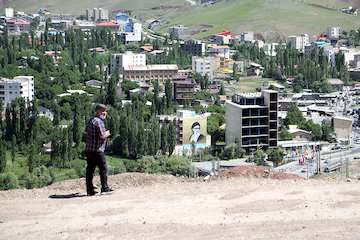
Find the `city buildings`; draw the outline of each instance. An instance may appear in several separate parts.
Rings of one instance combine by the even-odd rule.
[[[168,32],[171,38],[180,39],[182,39],[184,37],[185,31],[188,29],[185,26],[181,25],[176,25],[178,26],[173,26],[168,29]]]
[[[132,20],[129,24],[131,25],[126,25],[125,31],[120,34],[121,38],[125,44],[133,42],[138,42],[142,41],[142,24],[140,23],[133,23]]]
[[[341,28],[339,27],[329,27],[327,30],[327,37],[331,40],[335,40],[339,39],[341,32]]]
[[[0,81],[0,100],[2,100],[4,104],[5,105],[20,97],[24,98],[26,100],[32,101],[34,97],[34,77],[32,76],[17,76],[12,79],[2,78],[1,76]]]
[[[334,116],[332,120],[332,125],[334,129],[337,139],[342,142],[348,143],[350,144],[352,140],[352,134],[353,130],[352,126],[353,124],[353,120],[349,118],[340,116]]]
[[[305,46],[309,45],[309,36],[306,34],[302,34],[299,36],[289,36],[288,39],[288,43],[290,46],[291,47],[296,49],[301,52],[304,52],[305,48]]]
[[[209,47],[208,52],[209,56],[221,57],[222,58],[229,59],[230,57],[230,47],[225,45],[214,45]]]
[[[92,9],[86,9],[86,17],[88,21],[108,21],[109,19],[109,13],[108,9],[98,8],[94,8]]]
[[[185,42],[180,44],[180,48],[182,52],[193,55],[194,56],[200,56],[204,55],[206,50],[206,46],[205,43],[204,43],[199,40],[188,40],[190,41],[185,41]]]
[[[226,113],[225,117],[226,121],[226,131],[225,136],[227,145],[228,144],[239,142],[240,146],[248,151],[259,148],[269,148],[277,147],[278,135],[278,92],[273,90],[262,90],[262,93],[247,93],[234,96],[232,101],[227,101],[225,105],[226,109]]]
[[[178,66],[173,64],[157,64],[153,65],[147,65],[143,66],[137,65],[128,65],[123,67],[123,79],[126,80],[136,81],[143,82],[150,82],[154,80],[164,81],[167,80],[171,80],[178,72]]]
[[[22,19],[12,18],[11,19],[7,19],[6,22],[7,30],[9,35],[20,35],[23,33],[28,33],[30,30],[30,22]]]
[[[195,85],[192,79],[185,76],[176,75],[172,80],[173,86],[173,96],[175,101],[181,104],[190,103],[193,99],[194,95]]]
[[[131,52],[127,52],[123,53],[119,53],[113,54],[111,55],[110,64],[110,73],[113,73],[117,68],[121,74],[122,70],[123,72],[124,67],[131,66],[146,66],[146,55],[144,54],[139,54]]]
[[[220,62],[219,58],[211,57],[201,57],[193,56],[192,59],[192,70],[193,72],[201,74],[203,76],[208,76],[209,80],[211,80],[214,78],[215,72],[220,66]]]

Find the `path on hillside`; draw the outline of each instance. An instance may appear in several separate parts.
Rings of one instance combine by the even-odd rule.
[[[39,190],[20,190],[0,193],[0,239],[146,239],[287,239],[360,239],[360,191],[359,182],[344,183],[328,182],[320,180],[303,181],[256,179],[231,179],[206,182],[185,182],[172,178],[161,178],[158,182],[157,177],[146,178],[141,182],[139,176],[133,179],[128,178],[111,178],[112,185],[119,189],[111,195],[62,199],[51,199],[47,197],[52,194],[69,194],[79,191],[83,180],[71,181]],[[130,179],[135,180],[137,187],[131,187],[125,182]]]

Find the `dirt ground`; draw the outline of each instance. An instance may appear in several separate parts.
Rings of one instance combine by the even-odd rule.
[[[83,190],[83,179],[58,183],[46,188],[34,190],[20,190],[0,192],[0,239],[147,239],[272,239],[360,239],[360,181],[344,182],[325,180],[283,180],[256,178],[222,178],[206,182],[200,181],[188,181],[171,177],[165,177],[136,174],[125,174],[111,177],[110,181],[117,190],[112,195],[89,197],[73,194]]]

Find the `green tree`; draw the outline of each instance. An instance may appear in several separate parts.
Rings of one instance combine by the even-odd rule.
[[[170,157],[173,153],[175,149],[176,143],[176,128],[173,122],[169,123],[168,134],[168,141],[167,139],[168,145],[168,153]]]
[[[268,160],[273,162],[275,167],[279,165],[280,162],[282,162],[284,155],[285,155],[282,149],[278,148],[267,149]]]
[[[168,124],[164,124],[161,128],[161,150],[163,155],[165,155],[167,152],[169,148],[168,141],[168,132],[169,132],[168,128]]]
[[[0,142],[0,173],[4,173],[6,169],[7,163],[6,154],[6,150],[5,141],[1,139]]]
[[[288,112],[286,117],[284,121],[284,123],[286,126],[293,125],[298,125],[299,127],[304,124],[306,120],[305,119],[302,113],[296,105],[297,104],[291,104],[291,105]]]

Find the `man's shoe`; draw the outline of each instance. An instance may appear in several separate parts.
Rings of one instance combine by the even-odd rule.
[[[88,191],[87,196],[93,196],[97,194],[99,192],[95,191],[91,191],[93,192],[89,192]]]
[[[105,188],[107,189],[103,189],[102,188],[101,193],[110,193],[114,191],[114,190],[110,188]]]

